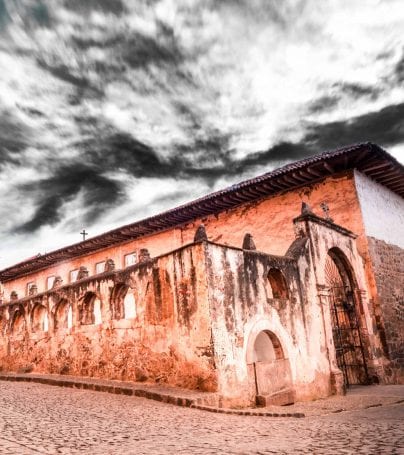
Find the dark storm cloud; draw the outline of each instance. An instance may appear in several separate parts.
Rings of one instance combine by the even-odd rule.
[[[11,112],[8,110],[2,110],[0,113],[0,165],[6,162],[20,163],[21,159],[21,152],[23,152],[30,143],[31,139],[31,130]]]
[[[40,67],[46,70],[51,74],[60,80],[67,83],[81,87],[86,87],[91,86],[87,78],[73,74],[67,65],[51,65],[41,59],[38,59],[37,62]]]
[[[101,140],[98,139],[86,141],[78,146],[85,151],[87,159],[92,165],[99,166],[106,170],[126,172],[135,177],[158,177],[167,176],[171,174],[175,168],[176,160],[163,161],[159,156],[154,149],[137,140],[128,133],[120,132],[113,132],[107,136],[103,136]]]
[[[397,80],[399,83],[403,83],[404,81],[404,49],[403,49],[401,58],[400,59],[395,66],[394,70],[395,76]]]
[[[49,11],[45,4],[40,1],[34,5],[30,8],[30,12],[33,18],[40,26],[45,27],[49,27],[51,23],[51,19]]]
[[[374,87],[367,85],[356,83],[343,82],[332,85],[339,90],[344,94],[356,99],[366,96],[375,97],[380,91],[379,87]]]
[[[81,103],[83,99],[94,98],[100,100],[104,94],[102,90],[94,85],[88,78],[82,75],[73,73],[73,70],[66,65],[62,64],[56,65],[52,65],[46,62],[42,59],[37,59],[37,64],[42,68],[58,79],[72,86],[72,90],[67,97],[67,103],[74,106]]]
[[[310,126],[303,142],[320,150],[339,147],[342,144],[349,144],[366,141],[376,142],[383,146],[392,146],[404,142],[404,103],[388,106],[378,111],[365,114],[353,118],[347,121],[339,121],[322,124],[315,124]]]
[[[154,149],[138,140],[128,133],[116,131],[105,125],[104,130],[110,130],[105,134],[95,118],[88,118],[88,124],[90,128],[99,128],[100,136],[96,139],[92,138],[75,145],[84,152],[87,162],[106,171],[123,172],[137,178],[164,178],[171,177],[178,178],[201,177],[210,181],[221,174],[228,172],[231,174],[236,171],[232,168],[231,154],[228,150],[228,143],[229,137],[216,132],[205,138],[196,138],[191,144],[174,146],[169,156],[164,158]]]
[[[160,20],[155,23],[156,29],[155,33],[151,35],[128,29],[113,31],[107,28],[100,28],[100,34],[96,37],[87,35],[85,30],[78,30],[72,34],[70,39],[73,46],[82,51],[86,51],[91,48],[101,48],[109,51],[109,57],[112,62],[119,63],[126,63],[130,69],[146,69],[147,65],[154,64],[168,64],[177,65],[183,61],[185,57],[176,37],[174,29]]]
[[[37,62],[40,67],[46,70],[55,77],[64,82],[76,87],[76,91],[70,98],[70,104],[75,104],[84,97],[102,97],[103,93],[101,89],[95,86],[90,81],[87,77],[80,75],[74,74],[72,70],[66,65],[62,64],[58,65],[51,65],[39,58]]]
[[[333,108],[337,105],[340,100],[340,97],[335,95],[324,95],[311,103],[308,108],[309,113],[317,113],[325,111]]]
[[[72,35],[71,40],[73,45],[80,50],[87,50],[91,48],[97,47],[102,48],[114,48],[122,43],[123,36],[119,34],[114,34],[108,37],[107,30],[105,30],[105,34],[102,38],[98,38],[83,36],[79,33]]]
[[[45,113],[37,109],[30,107],[22,105],[21,105],[17,103],[16,106],[20,111],[24,112],[30,116],[33,117],[44,117],[45,115]]]
[[[344,82],[340,82],[332,85],[329,93],[322,96],[312,102],[308,107],[309,113],[319,113],[330,110],[330,111],[337,106],[340,101],[347,97],[352,101],[356,101],[364,98],[373,99],[377,98],[381,91],[381,87],[374,87],[367,85],[356,83]]]
[[[188,103],[183,102],[178,100],[173,100],[172,104],[177,114],[184,122],[186,127],[190,132],[193,135],[203,130],[203,121],[200,114],[196,111],[195,107],[192,106]]]
[[[10,17],[7,10],[5,5],[4,0],[0,0],[0,30],[7,24],[10,19]]]
[[[297,160],[310,155],[314,152],[305,143],[280,142],[266,151],[254,153],[245,158],[239,165],[239,171],[248,166],[263,166],[271,164],[274,162]]]
[[[104,210],[111,207],[111,205],[123,197],[120,185],[116,182],[101,175],[100,171],[89,166],[78,163],[62,166],[50,177],[36,182],[23,185],[19,189],[22,195],[29,196],[27,195],[37,194],[37,202],[35,212],[30,220],[16,228],[16,233],[29,233],[38,230],[41,226],[48,225],[53,225],[59,222],[65,215],[63,212],[65,203],[72,200],[82,191],[84,195],[84,203],[89,209],[85,218],[92,222],[102,215]]]
[[[143,68],[152,63],[159,64],[169,64],[176,65],[183,61],[183,56],[174,35],[173,29],[159,22],[159,30],[156,37],[147,36],[140,33],[136,33],[132,32],[129,36],[121,40],[120,48],[121,48],[120,54],[122,59],[132,68]]]
[[[23,194],[37,194],[37,206],[32,219],[17,228],[17,232],[24,233],[36,231],[42,226],[57,224],[63,217],[64,204],[72,200],[82,191],[84,195],[85,214],[83,218],[88,223],[93,222],[114,205],[126,199],[120,183],[106,176],[106,172],[128,174],[136,178],[159,178],[163,182],[165,178],[186,179],[199,178],[211,187],[218,178],[239,176],[252,169],[264,169],[276,163],[296,160],[346,144],[367,141],[377,142],[384,146],[404,142],[404,103],[402,103],[344,121],[310,125],[300,143],[284,141],[277,144],[264,151],[252,153],[241,159],[234,159],[229,148],[229,137],[212,130],[211,136],[195,138],[194,142],[186,146],[178,145],[168,157],[161,157],[156,150],[138,140],[128,133],[118,131],[107,125],[101,126],[96,118],[88,117],[87,122],[88,128],[98,130],[101,135],[75,144],[76,148],[82,150],[81,163],[73,162],[59,166],[51,177],[19,188]],[[9,144],[10,149],[18,151],[26,146],[25,130],[14,120],[9,129],[13,139]],[[197,114],[192,114],[192,110],[183,109],[183,114],[191,116],[194,124],[198,124]],[[154,203],[163,203],[158,196]],[[85,121],[81,118],[80,123],[86,125]],[[183,194],[180,190],[179,198]]]
[[[126,8],[124,4],[121,0],[64,0],[64,7],[71,10],[86,14],[93,10],[97,11],[101,11],[105,13],[111,13],[118,16],[126,12]]]

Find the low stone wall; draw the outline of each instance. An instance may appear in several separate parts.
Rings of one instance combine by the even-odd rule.
[[[9,371],[23,369],[46,373],[68,374],[116,379],[159,382],[187,388],[211,391],[216,391],[216,375],[212,360],[211,337],[207,306],[204,252],[201,245],[192,245],[163,256],[120,270],[85,278],[71,285],[58,287],[47,292],[12,301],[0,307],[1,334],[0,367]]]

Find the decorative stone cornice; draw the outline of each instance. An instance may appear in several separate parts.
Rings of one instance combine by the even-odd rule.
[[[309,221],[310,222],[324,226],[337,232],[341,234],[349,237],[354,239],[358,236],[351,231],[337,224],[330,220],[325,219],[318,216],[311,212],[307,212],[293,219],[293,223],[305,222]]]

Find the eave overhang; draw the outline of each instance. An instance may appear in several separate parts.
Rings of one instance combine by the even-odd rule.
[[[292,163],[260,176],[247,180],[175,208],[143,220],[120,227],[89,239],[30,259],[12,266],[0,271],[0,282],[6,282],[67,260],[92,253],[102,249],[175,227],[209,215],[213,215],[238,206],[247,202],[252,202],[275,194],[319,181],[330,176],[355,169],[404,198],[404,167],[380,147],[370,142],[353,145],[336,150],[327,152]]]

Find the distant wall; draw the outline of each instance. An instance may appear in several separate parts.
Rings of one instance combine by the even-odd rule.
[[[404,199],[387,188],[380,184],[375,182],[359,172],[355,170],[355,183],[362,214],[364,225],[366,235],[383,241],[389,244],[404,248]]]
[[[58,287],[50,291],[14,301],[10,304],[0,306],[0,366],[5,370],[17,370],[28,366],[39,372],[46,373],[69,374],[141,381],[155,381],[179,386],[212,391],[216,389],[216,377],[213,366],[204,254],[202,245],[194,245],[164,256],[130,267],[123,271],[110,272],[82,280],[70,285]]]

